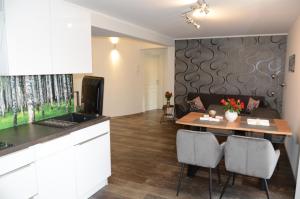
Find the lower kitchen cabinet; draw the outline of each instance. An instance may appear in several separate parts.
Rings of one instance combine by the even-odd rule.
[[[76,170],[76,179],[78,198],[87,198],[94,194],[98,190],[107,184],[107,179],[111,174],[110,148],[110,135],[108,131],[107,133],[103,134],[80,143],[75,146],[76,167],[75,172]]]
[[[7,155],[1,157],[0,160],[0,199],[26,199],[31,198],[38,194],[36,174],[36,170],[34,162],[34,152],[30,149],[26,149]]]
[[[72,198],[76,198],[75,176],[74,173],[74,151],[71,146],[70,148],[41,159],[36,162],[37,175],[38,179],[39,192],[36,198],[43,199],[51,199],[58,198],[56,199]]]
[[[0,177],[0,198],[3,199],[26,199],[34,197],[38,193],[37,186],[35,171],[34,165],[30,164],[6,174]]]
[[[47,142],[41,143],[20,151],[0,157],[0,199],[27,199],[31,198],[38,199],[83,199],[88,198],[107,184],[107,179],[111,174],[110,134],[109,129],[109,120],[105,122],[89,126],[62,137],[57,138]]]

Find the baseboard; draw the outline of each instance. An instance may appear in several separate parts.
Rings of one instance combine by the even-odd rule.
[[[150,111],[161,110],[163,109],[152,109],[154,110],[150,110],[142,112],[135,113],[126,115],[116,116],[110,117],[114,119],[119,119],[131,117],[138,116]]]

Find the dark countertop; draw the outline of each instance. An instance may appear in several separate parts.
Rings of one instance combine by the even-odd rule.
[[[0,151],[0,156],[2,156],[21,150],[39,143],[42,143],[69,134],[73,132],[90,126],[96,124],[109,120],[110,118],[105,116],[101,116],[95,119],[80,123],[70,127],[66,128],[57,128],[39,125],[37,124],[31,124],[21,125],[16,127],[0,130],[0,140],[14,145],[15,146],[7,148]]]

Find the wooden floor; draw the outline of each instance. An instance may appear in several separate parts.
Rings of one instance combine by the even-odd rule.
[[[95,199],[162,199],[179,198],[181,199],[208,198],[208,174],[207,169],[203,169],[199,170],[194,178],[185,177],[183,181],[182,188],[178,198],[176,195],[176,190],[179,168],[176,156],[176,130],[181,127],[169,122],[161,124],[159,123],[162,111],[158,110],[136,115],[111,119],[111,139],[112,161],[112,175],[109,179],[109,185],[90,198]],[[279,170],[276,170],[270,182],[270,194],[272,199],[290,199],[294,198],[295,185],[291,170],[284,147],[280,146],[281,154],[279,162]],[[265,192],[259,189],[259,180],[255,178],[237,176],[235,186],[229,186],[223,198],[226,199],[231,198],[254,199],[266,198]],[[218,185],[217,180],[216,173],[213,173],[213,198],[218,198],[223,185]],[[221,162],[222,182],[223,184],[226,178],[226,174],[224,166],[224,161]]]

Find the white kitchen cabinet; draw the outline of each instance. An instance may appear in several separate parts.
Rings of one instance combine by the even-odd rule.
[[[33,164],[31,165],[27,165],[11,172],[0,177],[0,198],[3,199],[26,199],[31,198],[37,195],[37,193],[38,195],[36,178],[34,165]]]
[[[90,14],[81,8],[61,0],[52,0],[52,24],[51,28],[52,32],[51,37],[52,43],[52,63],[53,71],[63,74],[70,73],[92,73],[92,69],[91,34],[91,18]]]
[[[76,193],[74,169],[75,156],[74,155],[74,149],[70,141],[70,135],[68,135],[63,137],[44,143],[36,145],[36,167],[38,183],[38,194],[36,198],[42,199],[65,198],[76,198]]]
[[[1,52],[5,54],[4,57],[5,62],[1,62],[0,71],[0,75],[19,75],[42,74],[48,74],[51,70],[51,60],[50,31],[51,33],[50,24],[50,0],[3,0],[4,4],[4,25],[1,31],[3,35],[1,42]]]
[[[7,155],[1,157],[0,160],[1,169],[0,172],[0,199],[26,199],[34,197],[38,194],[37,186],[37,182],[35,169],[34,158],[34,152],[30,149],[26,149]]]
[[[47,74],[87,73],[92,71],[91,56],[91,21],[89,11],[62,0],[0,0],[0,14],[0,75],[24,75]]]
[[[26,199],[30,198],[39,199],[51,199],[55,198],[62,199],[81,199],[88,198],[107,184],[107,179],[111,174],[110,141],[110,134],[109,121],[105,121],[79,130],[65,136],[41,143],[20,151],[0,157],[0,199]]]
[[[106,133],[82,142],[75,146],[76,162],[76,176],[77,190],[78,198],[88,198],[101,188],[107,183],[107,179],[111,174],[110,148],[110,133]]]

